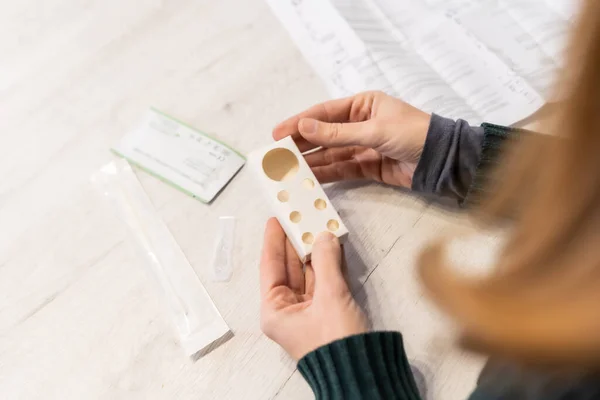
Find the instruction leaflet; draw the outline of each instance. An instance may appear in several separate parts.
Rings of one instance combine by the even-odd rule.
[[[207,203],[213,200],[218,193],[233,177],[245,163],[245,157],[232,148],[217,140],[185,124],[154,109],[150,109],[146,114],[141,124],[133,131],[124,137],[120,143],[113,149],[115,153],[125,158],[133,164],[141,168],[190,195]]]

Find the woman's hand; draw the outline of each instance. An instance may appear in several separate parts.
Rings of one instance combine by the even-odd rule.
[[[318,104],[278,125],[273,132],[274,139],[279,140],[287,136],[292,135],[301,151],[305,152],[320,146],[324,148],[305,156],[317,179],[322,183],[348,179],[367,178],[397,186],[410,187],[412,183],[412,178],[423,149],[430,121],[430,115],[400,100],[381,92],[364,92],[354,96]]]
[[[313,244],[312,262],[306,265],[304,274],[302,264],[277,220],[273,218],[267,222],[260,268],[261,298],[261,326],[264,334],[277,343],[296,361],[321,346],[342,338],[367,331],[367,324],[363,313],[352,297],[342,271],[342,254],[339,242],[335,236],[328,232],[320,233]]]

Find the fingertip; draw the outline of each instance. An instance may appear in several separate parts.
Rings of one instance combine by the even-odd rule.
[[[285,234],[278,221],[276,218],[270,218],[267,222],[265,229],[262,253],[261,264],[267,264],[273,260],[276,260],[282,263],[285,256]]]
[[[315,291],[328,296],[334,293],[338,293],[347,290],[347,286],[342,271],[342,256],[338,238],[334,235],[328,232],[323,232],[318,234],[313,245],[312,258],[312,266],[315,272],[316,280],[323,283],[315,286]]]
[[[286,284],[287,280],[287,276],[285,268],[285,236],[276,218],[271,218],[267,221],[260,265],[260,280],[261,292],[263,296],[276,286]]]
[[[281,127],[277,126],[273,128],[272,133],[272,138],[276,141],[277,141],[283,138],[284,136],[281,131]]]
[[[319,245],[320,244],[326,244],[331,242],[332,243],[336,245],[339,245],[339,241],[337,237],[333,234],[332,233],[327,231],[322,231],[324,232],[319,233],[316,238],[315,240],[315,244]]]
[[[282,237],[285,237],[283,230],[277,219],[275,217],[271,217],[267,222],[265,226],[264,237],[264,244],[271,244],[280,241]]]
[[[339,240],[335,235],[328,231],[324,231],[316,235],[315,241],[313,245],[313,258],[319,260],[323,258],[331,258],[338,259],[341,253]]]
[[[280,140],[288,136],[297,134],[297,130],[298,118],[297,116],[293,116],[279,123],[273,128],[272,135],[275,140]]]
[[[310,118],[302,118],[298,123],[298,131],[299,131],[301,135],[311,135],[317,132],[318,122],[317,120]]]
[[[266,230],[270,232],[281,230],[281,227],[277,219],[278,218],[272,217],[268,219],[266,226]]]
[[[280,140],[286,136],[287,136],[285,129],[284,123],[280,123],[274,127],[272,131],[272,135],[273,139],[277,141]]]

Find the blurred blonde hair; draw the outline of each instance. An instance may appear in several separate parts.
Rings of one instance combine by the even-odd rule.
[[[460,276],[449,268],[444,257],[445,243],[433,243],[424,250],[419,261],[421,276],[426,289],[437,304],[457,321],[463,332],[462,341],[466,347],[528,363],[586,367],[599,367],[600,360],[600,0],[586,0],[571,38],[566,65],[561,74],[555,93],[561,100],[560,110],[542,123],[541,130],[559,138],[524,137],[506,151],[506,156],[491,182],[499,182],[490,189],[490,195],[477,210],[485,220],[498,222],[510,213],[512,221],[511,236],[498,259],[493,274],[483,279],[472,279]]]

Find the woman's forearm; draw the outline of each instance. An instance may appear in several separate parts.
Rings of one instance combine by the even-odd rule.
[[[501,153],[502,145],[506,139],[522,131],[506,127],[489,124],[483,124],[479,127],[470,126],[466,121],[460,119],[456,121],[433,114],[431,120],[422,154],[413,177],[412,188],[415,192],[427,193],[454,199],[461,205],[476,202],[480,194],[485,191],[486,183],[490,169],[497,164]]]

